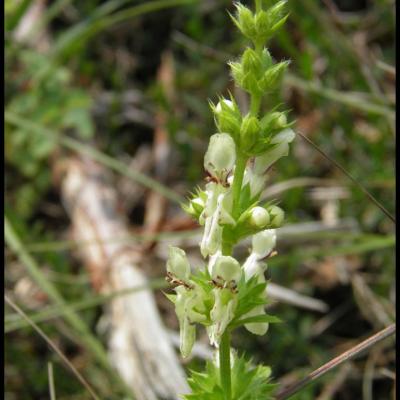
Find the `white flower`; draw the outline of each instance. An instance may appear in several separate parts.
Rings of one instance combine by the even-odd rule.
[[[235,221],[229,212],[232,206],[230,191],[231,190],[211,181],[206,188],[207,198],[206,205],[202,214],[200,220],[205,226],[202,240],[200,245],[200,249],[203,257],[214,254],[221,248],[222,242],[222,224],[230,224],[234,225]]]
[[[263,335],[267,332],[269,325],[268,323],[254,322],[255,323],[251,323],[245,324],[245,328],[252,333],[258,335]],[[243,319],[266,314],[263,305],[261,305],[256,307],[249,312],[243,316]]]
[[[212,268],[211,272],[211,276],[213,280],[224,285],[231,283],[236,284],[240,280],[241,274],[241,268],[239,262],[231,256],[219,256],[216,260]]]
[[[244,186],[249,183],[250,189],[250,193],[252,198],[259,194],[264,188],[266,183],[267,178],[265,174],[264,173],[260,174],[256,173],[254,170],[254,166],[250,167],[246,167],[246,168],[243,181],[243,186]]]
[[[263,259],[272,251],[276,244],[276,229],[266,229],[254,235],[252,239],[252,252],[256,254],[259,259]]]
[[[222,243],[222,227],[218,223],[218,214],[209,217],[205,220],[205,224],[203,236],[200,245],[200,250],[203,257],[206,257],[215,253],[221,249]]]
[[[196,336],[196,329],[194,323],[199,322],[204,322],[207,318],[195,309],[200,310],[204,308],[202,300],[203,298],[201,290],[198,286],[193,289],[187,289],[182,286],[177,286],[175,290],[177,294],[175,301],[175,311],[179,320],[180,330],[180,350],[183,357],[186,358],[191,352]]]
[[[287,156],[289,152],[289,143],[291,143],[295,137],[295,132],[291,129],[285,129],[276,135],[270,142],[275,146],[270,150],[260,156],[256,157],[255,162],[254,169],[255,167],[255,173],[259,174],[263,174],[270,166],[283,156]]]
[[[258,258],[257,254],[253,253],[251,253],[248,257],[243,265],[243,269],[245,276],[246,281],[253,277],[253,276],[257,276],[258,278],[258,282],[260,283],[265,281],[264,275],[264,271],[266,267],[266,264],[259,261]]]
[[[275,246],[276,242],[276,233],[274,229],[268,229],[253,235],[252,242],[252,251],[251,253],[243,265],[243,269],[245,274],[246,281],[247,280],[254,276],[258,276],[259,282],[265,282],[264,273],[267,266],[261,260],[265,258],[272,251]]]
[[[190,265],[185,252],[181,249],[176,247],[170,246],[169,249],[169,257],[167,263],[167,271],[174,276],[180,280],[184,282],[188,281],[190,277]]]
[[[226,182],[228,175],[232,170],[235,164],[236,158],[236,150],[234,141],[230,135],[226,133],[219,133],[211,136],[208,148],[204,160],[204,168],[215,178],[220,182]]]
[[[237,304],[237,295],[233,294],[230,289],[226,289],[214,288],[213,291],[215,301],[214,306],[210,312],[210,316],[213,323],[207,330],[209,335],[211,345],[214,345],[218,347],[222,336],[226,328],[233,318]]]

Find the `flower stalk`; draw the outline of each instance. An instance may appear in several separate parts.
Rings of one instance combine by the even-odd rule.
[[[232,391],[231,386],[231,376],[230,353],[230,333],[227,329],[222,336],[219,351],[220,374],[221,384],[224,394],[224,400],[231,400],[231,395]]]
[[[271,370],[265,366],[254,366],[236,353],[230,346],[231,331],[242,325],[255,335],[265,335],[271,323],[280,321],[275,317],[265,313],[265,305],[267,301],[265,272],[268,258],[275,254],[276,235],[274,230],[283,224],[284,211],[274,203],[261,204],[260,198],[265,186],[267,173],[272,164],[288,154],[290,142],[294,140],[294,133],[290,128],[285,111],[279,111],[275,108],[260,116],[263,96],[267,93],[271,94],[277,87],[289,62],[275,62],[265,47],[266,43],[283,24],[287,17],[284,10],[286,0],[279,0],[267,9],[263,0],[255,0],[255,12],[240,4],[236,4],[236,15],[231,17],[236,26],[251,43],[238,60],[229,63],[235,84],[249,94],[250,102],[249,112],[244,114],[232,95],[228,98],[220,97],[218,104],[210,104],[213,111],[218,132],[212,135],[204,160],[204,167],[208,174],[205,189],[198,189],[184,209],[205,227],[199,250],[206,261],[204,267],[193,271],[183,250],[171,247],[167,267],[167,278],[175,287],[175,294],[166,295],[174,303],[180,326],[181,348],[182,357],[187,357],[190,353],[196,337],[196,324],[205,325],[211,344],[216,347],[216,359],[207,365],[205,374],[193,373],[189,381],[193,393],[185,399],[241,400],[270,399],[274,386],[269,381]],[[252,236],[252,248],[250,254],[244,262],[240,262],[233,257],[233,248],[239,241]]]

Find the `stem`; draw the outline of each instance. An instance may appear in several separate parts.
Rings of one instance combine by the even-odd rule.
[[[252,93],[251,98],[250,111],[251,115],[257,117],[259,110],[261,102],[261,96],[257,96],[253,94]]]
[[[232,209],[233,217],[236,219],[240,214],[240,210],[239,206],[241,190],[246,165],[247,161],[247,157],[242,154],[238,151],[235,170],[234,174],[234,178],[232,186],[233,202]]]
[[[221,384],[222,388],[224,392],[225,400],[231,400],[232,397],[231,392],[231,376],[230,353],[230,334],[229,330],[225,330],[224,334],[222,336],[219,349],[220,376]]]
[[[222,254],[224,255],[228,255],[228,256],[232,255],[232,243],[228,242],[223,242],[222,245]]]

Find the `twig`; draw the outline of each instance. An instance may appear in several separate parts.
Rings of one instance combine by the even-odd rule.
[[[296,132],[306,141],[336,167],[346,175],[355,185],[359,187],[366,196],[390,219],[391,219],[393,223],[397,223],[395,219],[390,213],[371,193],[337,162],[329,156],[319,147],[311,140],[300,132]]]
[[[393,324],[388,327],[380,331],[354,347],[338,356],[314,371],[304,378],[278,392],[276,396],[276,400],[282,400],[287,399],[291,396],[296,393],[309,384],[343,363],[352,359],[359,355],[363,351],[368,349],[388,337],[394,334],[396,330],[395,324]]]
[[[68,367],[82,384],[88,391],[91,395],[92,398],[96,400],[100,400],[84,377],[83,377],[75,367],[61,351],[52,341],[21,309],[6,295],[4,295],[4,299],[8,305],[12,308],[26,320],[32,327],[46,342],[58,355],[62,360]]]

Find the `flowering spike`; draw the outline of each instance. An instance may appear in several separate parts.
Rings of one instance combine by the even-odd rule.
[[[221,373],[211,389],[230,393],[229,364],[238,361],[234,356],[231,360],[229,349],[229,332],[236,327],[244,324],[246,329],[257,335],[264,335],[273,319],[265,314],[264,306],[267,301],[265,271],[267,267],[265,259],[271,256],[276,244],[276,229],[282,225],[284,218],[284,211],[276,205],[260,205],[260,198],[265,185],[269,168],[282,157],[288,155],[289,145],[295,137],[285,111],[279,111],[279,103],[264,115],[261,110],[263,95],[276,87],[288,66],[288,61],[276,62],[264,45],[288,18],[285,9],[286,0],[277,1],[268,8],[263,6],[263,1],[258,0],[255,13],[239,3],[235,4],[237,14],[231,17],[236,26],[252,43],[237,60],[228,63],[235,83],[250,95],[249,113],[243,114],[231,92],[227,98],[219,97],[217,103],[209,103],[218,132],[211,136],[204,160],[204,167],[208,174],[205,190],[198,189],[183,208],[191,215],[196,218],[204,230],[200,245],[201,255],[209,260],[193,275],[185,251],[174,247],[170,247],[167,269],[170,280],[175,284],[176,295],[167,296],[174,304],[180,327],[180,347],[183,358],[191,353],[196,337],[196,323],[206,326],[211,344],[219,349],[219,362],[213,365]],[[233,246],[243,239],[252,235],[252,250],[242,266],[232,255]],[[193,398],[213,398],[214,392],[207,393],[199,389]],[[271,372],[267,368],[263,376],[268,377]],[[242,398],[238,392],[235,398]]]

